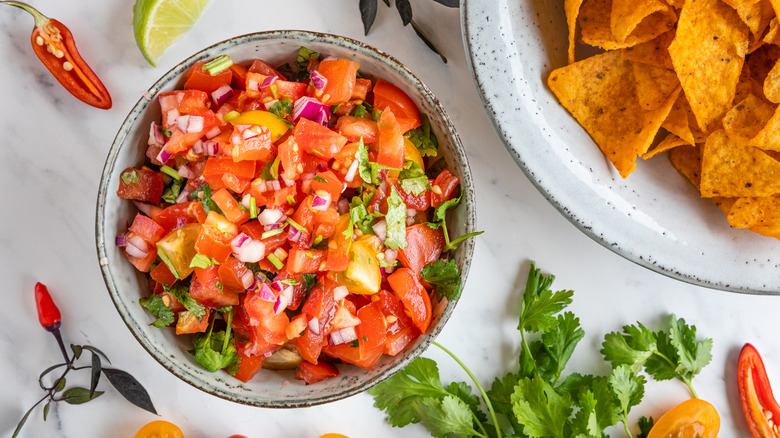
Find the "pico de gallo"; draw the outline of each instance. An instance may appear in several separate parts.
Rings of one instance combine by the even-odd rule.
[[[211,61],[194,64],[182,89],[159,94],[161,120],[150,123],[145,164],[122,171],[117,196],[133,201],[139,210],[126,232],[117,238],[117,244],[134,267],[148,274],[150,294],[139,301],[156,319],[151,323],[157,327],[174,326],[176,334],[194,334],[192,354],[201,367],[214,372],[223,369],[245,383],[262,368],[295,369],[295,377],[311,384],[340,374],[335,364],[343,362],[371,370],[383,355],[396,355],[431,328],[436,306],[459,296],[461,279],[456,263],[447,256],[465,236],[451,240],[446,227],[445,213],[461,201],[459,178],[447,169],[428,119],[405,92],[387,80],[363,78],[358,62],[324,56],[301,47],[295,61],[275,68],[259,58],[242,65],[223,55]]]

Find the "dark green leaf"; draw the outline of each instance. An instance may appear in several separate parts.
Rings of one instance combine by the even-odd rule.
[[[398,10],[404,26],[408,25],[412,19],[412,10],[411,5],[409,0],[396,0],[395,3],[397,10]]]
[[[452,395],[448,395],[440,399],[438,398],[423,398],[418,406],[421,413],[421,422],[432,435],[436,437],[461,438],[471,438],[477,433],[473,428],[473,420],[472,413],[467,404],[461,399]]]
[[[645,417],[643,416],[638,419],[638,425],[640,432],[636,438],[647,438],[652,428],[655,420],[651,417]]]
[[[43,378],[51,372],[56,369],[62,367],[67,366],[67,363],[62,363],[60,364],[54,365],[49,367],[40,374],[39,379],[39,383],[43,388]]]
[[[683,318],[677,319],[673,314],[671,318],[670,336],[670,340],[679,357],[678,374],[691,378],[700,372],[711,360],[712,339],[707,339],[700,341],[696,341],[696,330],[695,326],[688,326]]]
[[[448,60],[433,43],[430,39],[414,20],[410,21],[415,32],[418,36],[424,43],[426,46],[439,56],[443,63],[447,64]]]
[[[210,211],[214,211],[218,213],[223,214],[223,213],[214,200],[213,202],[212,196],[213,192],[211,188],[208,184],[203,184],[201,187],[193,191],[190,196],[194,199],[200,200],[206,213],[209,213]]]
[[[63,393],[63,400],[67,403],[75,405],[82,404],[93,400],[104,393],[101,391],[97,391],[90,395],[90,391],[88,389],[79,387],[74,387],[67,390]]]
[[[359,7],[361,15],[361,19],[364,26],[364,35],[367,35],[369,31],[375,20],[376,15],[377,11],[377,0],[359,0]]]
[[[194,348],[192,352],[197,362],[205,369],[211,372],[215,372],[223,368],[230,366],[237,358],[236,348],[234,339],[230,338],[227,343],[228,348],[222,349],[225,344],[225,332],[223,331],[212,333],[213,324],[208,333],[197,333],[193,341]]]
[[[573,290],[553,292],[549,289],[555,277],[551,275],[543,275],[532,262],[526,286],[526,290],[522,302],[518,330],[524,330],[530,332],[543,332],[549,330],[557,323],[556,314],[572,302]]]
[[[127,400],[133,404],[153,414],[157,414],[149,395],[143,387],[133,376],[126,372],[118,369],[104,368],[103,373],[118,392]]]
[[[46,421],[48,416],[49,410],[50,412],[51,400],[44,405],[43,412],[43,420]]]
[[[16,438],[24,425],[33,409],[38,405],[36,404],[28,410],[19,422],[16,427],[12,435],[12,438]]]
[[[295,63],[299,70],[298,78],[301,82],[309,78],[308,67],[310,59],[319,59],[319,53],[313,51],[305,47],[301,46],[298,51],[297,57]]]
[[[631,408],[639,404],[644,395],[644,386],[646,382],[644,376],[639,375],[632,371],[630,367],[626,365],[621,365],[614,369],[612,374],[608,379],[609,383],[619,402],[619,408],[621,412],[623,422],[627,421],[628,415]]]
[[[91,380],[89,394],[90,398],[94,395],[101,373],[101,362],[100,358],[98,354],[92,351],[91,372]]]
[[[446,220],[446,215],[447,211],[456,207],[460,202],[463,195],[462,190],[458,197],[450,199],[440,204],[434,211],[434,221],[438,222],[442,222]]]
[[[522,426],[518,423],[513,411],[511,399],[515,387],[519,381],[518,375],[513,373],[508,373],[502,378],[496,378],[487,394],[496,412],[504,415],[509,422],[515,432],[519,433],[522,432]]]
[[[566,312],[562,315],[558,315],[557,319],[558,323],[552,330],[545,332],[542,336],[542,341],[554,364],[554,377],[553,381],[556,381],[565,367],[579,341],[584,337],[585,332],[580,327],[579,319],[575,317],[573,313]]]
[[[449,394],[442,387],[439,377],[438,368],[433,360],[421,357],[416,359],[403,370],[387,380],[369,389],[368,393],[374,397],[374,406],[386,412],[388,423],[399,428],[412,423],[419,423],[426,412],[417,408],[423,403],[423,399],[430,398],[439,399]]]
[[[480,399],[475,395],[471,394],[471,387],[464,382],[452,382],[444,389],[449,393],[459,398],[471,409],[478,421],[483,423],[487,422],[487,416],[480,408]]]
[[[446,297],[450,300],[458,299],[461,291],[461,279],[459,269],[455,261],[451,260],[439,259],[432,263],[425,265],[420,272],[421,278],[433,286],[435,292],[439,298]]]
[[[608,333],[603,341],[601,353],[607,361],[611,362],[613,368],[622,365],[630,366],[633,372],[638,372],[643,367],[645,363],[653,354],[656,349],[656,339],[654,334],[642,324],[638,324],[635,326],[627,326],[623,327],[623,334],[616,332]]]
[[[65,389],[66,383],[66,379],[64,376],[60,378],[56,388],[55,389],[55,393],[61,392],[61,391]]]
[[[82,352],[82,347],[78,345],[71,344],[71,348],[74,354],[75,359],[79,359]]]
[[[280,120],[284,121],[286,117],[293,113],[293,108],[292,103],[285,99],[281,99],[276,102],[272,104],[269,110],[272,114],[276,115]]]
[[[175,319],[175,315],[171,308],[165,305],[161,297],[157,294],[153,294],[148,297],[139,298],[139,304],[146,309],[153,315],[157,317],[155,321],[151,323],[154,327],[161,328],[171,325]]]
[[[659,354],[654,354],[647,359],[645,363],[645,371],[655,379],[660,381],[672,379],[678,377],[677,368],[677,363],[679,363],[679,357],[676,349],[672,344],[667,334],[662,331],[654,332],[656,340],[656,352]]]
[[[95,347],[88,345],[81,346],[85,349],[98,354],[103,357],[106,361],[110,363],[110,361],[105,353],[104,353],[99,349]]]
[[[438,3],[451,8],[459,8],[459,0],[433,0]]]

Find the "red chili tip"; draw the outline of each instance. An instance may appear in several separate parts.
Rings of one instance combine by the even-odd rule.
[[[61,315],[59,310],[50,295],[46,286],[38,282],[35,286],[35,298],[39,322],[43,327],[47,329],[53,325],[61,322]]]

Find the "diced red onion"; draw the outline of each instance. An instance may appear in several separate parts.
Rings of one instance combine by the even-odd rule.
[[[385,219],[379,219],[372,227],[372,228],[376,236],[383,242],[386,240],[387,234],[387,225]]]
[[[147,256],[148,252],[147,245],[145,240],[139,236],[132,234],[127,240],[127,244],[125,250],[128,255],[132,257],[141,259]]]
[[[233,95],[233,89],[228,84],[224,84],[218,88],[211,93],[211,96],[215,104],[219,106],[223,104],[229,100]]]
[[[188,115],[181,115],[176,118],[176,126],[179,130],[180,131],[184,133],[187,132],[187,128],[189,123],[190,116]]]
[[[309,320],[307,324],[309,329],[313,334],[318,335],[320,334],[320,322],[318,318],[314,317]]]
[[[163,147],[157,157],[158,161],[164,164],[165,163],[171,158],[172,154],[166,151],[164,147]]]
[[[270,110],[271,107],[277,102],[278,102],[278,99],[274,99],[264,103],[264,106],[266,110]]]
[[[251,287],[255,281],[255,278],[253,273],[251,270],[247,269],[245,273],[242,275],[241,279],[242,285],[243,285],[245,289],[247,289]]]
[[[347,182],[351,182],[353,181],[358,169],[358,164],[359,164],[357,159],[353,160],[346,174],[345,175],[344,180]]]
[[[321,163],[319,165],[318,163],[317,170],[319,172],[324,172],[328,170],[327,164]]]
[[[393,263],[397,258],[398,252],[395,250],[391,248],[386,248],[386,249],[384,253],[385,257],[385,261],[389,263]]]
[[[265,182],[262,178],[257,178],[251,182],[252,187],[262,193],[267,191],[268,190]]]
[[[293,294],[293,290],[292,286],[288,286],[280,293],[274,306],[274,313],[278,315],[280,313],[285,310],[290,303],[291,303]]]
[[[247,292],[255,292],[259,283],[257,276],[255,276],[253,275],[251,284],[247,287],[245,288]]]
[[[241,200],[241,205],[248,210],[251,208],[251,203],[250,199],[253,197],[249,194],[247,194],[243,196]]]
[[[273,223],[275,224],[267,225],[263,226],[265,232],[266,231],[270,231],[278,228],[281,227],[281,223]],[[287,218],[283,216],[283,218],[284,218],[286,219]]]
[[[153,121],[150,126],[150,130],[148,142],[148,145],[155,145],[162,146],[165,142],[165,138],[161,128],[157,123]]]
[[[200,132],[204,129],[205,119],[201,116],[189,116],[189,119],[186,130],[187,133],[196,133]]]
[[[203,149],[206,155],[210,156],[214,156],[218,155],[219,151],[219,147],[218,143],[213,141],[214,140],[207,140],[207,141],[203,143]]]
[[[317,117],[321,109],[327,113],[327,118],[330,119],[330,106],[320,103],[316,98],[304,96],[294,102],[293,111],[293,120],[296,121],[302,117],[311,120],[315,120]]]
[[[115,242],[116,246],[121,247],[123,247],[127,245],[127,236],[124,234],[117,236]]]
[[[331,117],[331,111],[330,107],[325,106],[320,108],[317,113],[313,120],[314,121],[321,125],[326,126],[328,125]]]
[[[321,195],[315,194],[312,201],[312,210],[323,211],[327,210],[330,205],[331,197],[330,193],[324,193]]]
[[[212,130],[207,131],[205,135],[207,139],[212,139],[217,136],[221,134],[221,127],[217,126],[211,129]]]
[[[252,79],[248,79],[246,83],[247,89],[248,90],[259,91],[259,84],[256,80]]]
[[[281,281],[273,281],[270,285],[270,287],[278,292],[280,292],[288,286],[286,284]]]
[[[133,201],[133,202],[137,209],[143,213],[147,216],[151,217],[151,210],[153,206],[150,204],[145,203],[137,201]]]
[[[185,164],[183,164],[177,169],[177,174],[182,177],[188,179],[192,178],[194,176],[194,172]]]
[[[176,199],[175,201],[177,205],[178,204],[188,202],[190,201],[190,192],[186,190],[182,190],[182,191]]]
[[[267,301],[276,302],[277,298],[273,291],[268,287],[267,283],[261,283],[258,289],[258,297],[263,300]]]
[[[388,274],[388,275],[394,272],[395,268],[396,267],[388,266],[390,267],[385,267],[380,269],[384,270],[384,271],[382,275]]]
[[[333,297],[335,301],[339,301],[343,299],[348,296],[350,292],[346,286],[340,285],[342,286],[338,286],[333,289]]]
[[[349,327],[338,330],[336,330],[330,333],[330,343],[334,345],[338,345],[357,340],[357,335],[356,331],[354,327]]]
[[[165,126],[170,127],[174,126],[176,124],[177,120],[177,119],[180,115],[180,113],[175,108],[167,111],[166,116],[165,122]]]
[[[268,351],[263,354],[265,358],[268,358],[272,356],[275,352],[276,351]]]
[[[300,240],[303,233],[301,231],[294,227],[290,227],[288,234],[288,237],[287,237],[290,242],[297,242]]]
[[[254,263],[263,259],[265,255],[265,244],[261,241],[252,239],[244,233],[241,233],[231,241],[231,248],[233,253],[239,261]]]
[[[323,91],[326,86],[328,82],[327,78],[318,71],[316,70],[311,72],[310,76],[311,82],[315,89],[319,91]]]
[[[260,88],[263,88],[272,85],[278,78],[278,76],[274,76],[269,76],[264,79],[260,86]]]
[[[186,219],[184,217],[180,217],[176,219],[176,223],[175,228],[176,229],[180,228],[186,225],[187,223]]]
[[[277,223],[282,219],[283,213],[281,210],[266,208],[258,215],[258,221],[263,225],[271,225]]]
[[[231,242],[231,246],[234,251],[244,245],[247,241],[251,239],[249,236],[244,233],[239,233]]]
[[[199,139],[192,147],[191,149],[193,154],[200,155],[204,154],[204,143],[203,141]]]
[[[283,175],[282,176],[282,180],[284,183],[286,188],[287,187],[294,186],[296,183],[296,181],[291,179],[289,179]]]
[[[251,129],[244,129],[242,133],[242,139],[245,140],[256,137],[260,134]]]
[[[277,180],[272,180],[270,181],[266,181],[266,185],[269,190],[273,191],[277,191],[281,189],[281,185],[279,181]]]

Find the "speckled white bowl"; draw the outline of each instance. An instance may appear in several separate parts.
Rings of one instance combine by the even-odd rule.
[[[665,155],[639,162],[636,170],[625,181],[620,177],[587,133],[559,103],[546,86],[546,79],[551,71],[566,64],[567,30],[563,2],[546,0],[463,0],[461,10],[465,44],[473,75],[488,114],[509,152],[540,192],[576,226],[590,237],[628,260],[673,278],[711,288],[744,293],[780,294],[780,241],[730,227],[723,214],[709,200],[701,199],[697,191],[670,164]]]
[[[120,315],[139,342],[161,365],[180,378],[205,392],[235,402],[264,407],[304,407],[338,400],[363,391],[396,373],[422,353],[441,330],[453,312],[456,302],[449,302],[427,336],[422,336],[396,357],[383,357],[375,369],[368,371],[349,365],[340,366],[341,376],[311,386],[293,379],[292,372],[263,371],[246,385],[223,372],[211,373],[202,369],[186,351],[191,347],[190,340],[176,335],[172,329],[158,329],[149,325],[154,319],[137,301],[147,293],[144,278],[124,257],[114,243],[117,235],[124,232],[136,211],[132,204],[116,196],[121,170],[143,163],[150,122],[161,117],[156,97],[161,93],[175,89],[182,85],[182,76],[195,62],[226,54],[238,63],[260,57],[273,62],[293,59],[301,45],[325,54],[351,59],[360,63],[362,74],[391,81],[407,92],[430,119],[449,169],[459,176],[465,199],[453,213],[448,224],[454,236],[474,232],[475,220],[474,195],[470,171],[464,150],[448,116],[432,92],[410,71],[391,56],[360,42],[339,36],[301,31],[273,31],[240,36],[211,46],[190,57],[165,74],[148,91],[147,98],[140,99],[122,124],[110,150],[100,183],[97,207],[96,239],[100,266],[110,295]],[[466,280],[474,246],[471,239],[459,247],[454,256]]]

